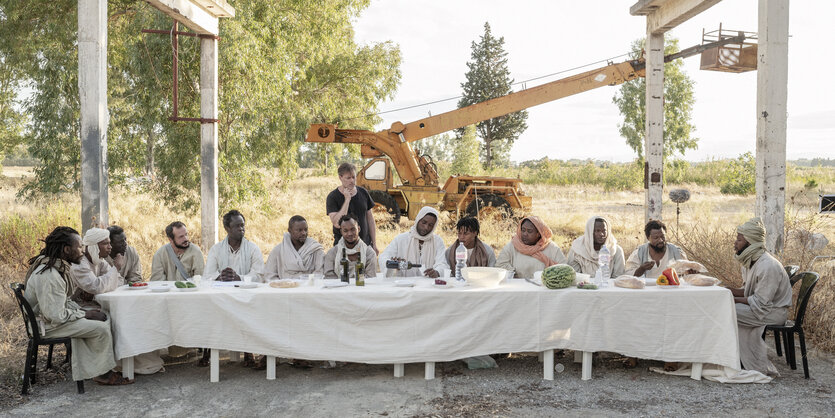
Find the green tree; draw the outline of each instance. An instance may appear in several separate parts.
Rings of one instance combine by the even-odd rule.
[[[664,75],[664,128],[663,137],[665,158],[677,154],[683,155],[688,149],[697,149],[699,139],[691,136],[696,127],[690,123],[692,111],[695,100],[693,89],[694,81],[683,71],[683,61],[679,59],[665,64]],[[645,122],[646,118],[645,101],[645,78],[640,78],[623,84],[613,98],[624,120],[618,127],[621,136],[625,138],[628,144],[642,161],[644,156]],[[665,56],[679,51],[678,40],[674,38],[665,38]],[[640,39],[632,42],[632,51],[633,59],[638,58],[644,49],[645,39]]]
[[[751,152],[746,152],[738,157],[737,159],[729,160],[719,180],[720,192],[723,194],[748,195],[753,194],[756,190],[756,160]]]
[[[20,113],[19,108],[20,104],[16,92],[19,88],[19,84],[16,80],[11,71],[7,68],[4,57],[0,54],[0,162],[2,162],[4,157],[22,142],[23,138],[22,136],[25,119],[24,115]],[[0,24],[2,24],[2,16],[0,16]]]
[[[463,89],[463,96],[458,103],[459,108],[509,94],[513,83],[507,64],[507,53],[504,49],[504,37],[496,38],[491,32],[489,23],[484,24],[484,33],[478,42],[472,42],[471,61],[467,62],[468,70],[466,74],[466,81],[461,85]],[[488,170],[493,168],[496,163],[508,162],[509,151],[513,143],[526,128],[527,111],[521,111],[480,122],[476,125],[478,136],[482,139],[483,143],[481,150],[482,161]]]
[[[452,174],[467,174],[472,175],[476,174],[480,171],[479,154],[479,143],[476,134],[476,129],[475,125],[468,125],[464,130],[462,135],[456,139],[451,168],[450,170]]]
[[[355,117],[375,113],[380,102],[392,95],[400,78],[398,48],[389,42],[361,46],[354,43],[352,23],[369,0],[296,1],[292,0],[257,0],[235,3],[236,18],[221,19],[219,49],[219,186],[222,207],[265,196],[264,169],[277,169],[284,179],[294,177],[301,140],[311,122],[339,122],[343,128],[369,129],[377,122],[377,117]],[[171,29],[172,20],[146,3],[129,0],[110,0],[108,22],[108,108],[110,115],[108,154],[110,176],[113,184],[151,172],[155,177],[150,189],[171,205],[194,209],[199,201],[199,123],[171,123],[171,37],[141,33],[141,29]],[[23,109],[31,121],[24,133],[31,155],[39,160],[34,179],[22,192],[27,197],[78,189],[79,175],[77,57],[77,2],[73,0],[0,0],[0,10],[7,20],[0,26],[0,53],[17,72],[18,80],[34,89]],[[199,38],[180,37],[179,116],[199,116]]]

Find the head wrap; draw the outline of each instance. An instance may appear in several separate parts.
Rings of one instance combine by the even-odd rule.
[[[521,253],[532,257],[542,262],[547,267],[558,263],[545,255],[543,251],[551,243],[552,231],[538,216],[530,216],[521,220],[517,226],[516,234],[512,238],[512,242],[515,249]],[[540,240],[536,243],[532,245],[525,244],[521,239],[521,226],[526,220],[531,222],[540,234]]]
[[[434,207],[424,206],[419,211],[411,228],[409,233],[410,239],[407,248],[406,259],[410,261],[417,260],[422,265],[421,269],[425,270],[433,267],[435,258],[435,247],[433,243],[433,234],[437,227],[440,221],[440,214]],[[417,223],[429,214],[436,216],[436,222],[432,230],[425,235],[420,235],[417,231]]]
[[[86,231],[82,240],[82,244],[92,260],[94,266],[98,264],[100,260],[98,243],[110,238],[110,232],[106,229],[97,228],[93,227]]]
[[[617,245],[617,241],[612,232],[611,224],[606,217],[600,216],[592,216],[587,220],[584,235],[574,240],[571,247],[575,255],[579,256],[593,263],[598,263],[598,259],[599,251],[594,249],[594,229],[596,220],[601,219],[605,225],[608,233],[604,245],[608,248],[610,255],[614,256]]]
[[[410,235],[414,238],[421,240],[428,239],[437,227],[440,220],[440,215],[437,209],[427,206],[425,206],[420,209],[415,219],[415,222],[412,226],[410,230]],[[419,235],[417,231],[417,225],[419,221],[429,214],[435,215],[436,222],[431,231],[424,236]]]
[[[744,267],[748,268],[759,259],[760,256],[765,252],[764,243],[766,232],[764,225],[758,216],[749,220],[743,224],[737,227],[737,233],[742,234],[749,244],[741,253],[735,256],[736,260],[741,263]]]

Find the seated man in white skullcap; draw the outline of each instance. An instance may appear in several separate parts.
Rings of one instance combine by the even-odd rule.
[[[106,263],[105,258],[109,256],[112,249],[110,238],[110,230],[98,228],[91,228],[83,235],[82,244],[84,255],[78,264],[73,264],[70,269],[70,275],[75,293],[72,299],[82,302],[82,306],[92,301],[92,296],[114,290],[126,283],[116,267]],[[114,259],[117,263],[122,262],[124,255],[118,254]]]
[[[788,276],[782,264],[764,249],[766,230],[759,217],[753,218],[737,228],[737,235],[734,245],[736,259],[741,265],[744,288],[730,289],[734,297],[737,316],[740,357],[743,367],[748,370],[755,370],[772,377],[779,374],[767,356],[767,347],[762,337],[765,326],[775,324],[783,325],[786,321],[788,309],[792,302],[792,292]]]
[[[405,276],[427,276],[431,278],[436,278],[440,276],[439,272],[446,267],[444,240],[434,232],[440,217],[438,211],[431,207],[426,206],[421,208],[410,231],[397,235],[379,257],[380,271],[385,271],[388,277],[397,274],[397,270],[386,271],[386,260],[404,260],[413,264],[420,264],[421,268],[414,268],[407,271]]]

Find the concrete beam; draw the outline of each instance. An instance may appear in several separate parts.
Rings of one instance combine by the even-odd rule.
[[[757,97],[756,178],[756,211],[764,222],[767,232],[765,245],[769,251],[778,253],[782,251],[784,239],[786,169],[786,139],[788,60],[789,4],[788,0],[759,0],[758,11],[758,52]]]
[[[198,4],[204,9],[211,14],[216,17],[235,17],[235,9],[224,0],[192,0]]]
[[[643,15],[647,16],[647,28],[649,33],[657,34],[666,32],[714,5],[722,0],[641,0],[630,7],[630,14],[635,15]]]
[[[648,27],[645,49],[646,53],[646,87],[645,108],[646,112],[645,127],[645,146],[646,180],[645,221],[654,220],[662,220],[663,182],[663,150],[664,108],[664,35],[651,33]]]
[[[211,35],[218,36],[218,17],[214,15],[193,1],[189,0],[144,0],[154,7],[162,11],[198,34]]]
[[[202,249],[207,252],[217,241],[218,237],[218,136],[217,123],[201,123],[201,199]],[[218,119],[218,114],[217,102],[218,98],[218,51],[217,40],[204,37],[201,41],[200,70],[200,89],[201,107],[200,114],[202,119]]]
[[[82,233],[95,225],[107,226],[109,222],[108,215],[107,133],[109,117],[107,106],[107,0],[78,0],[78,73],[80,112],[81,168],[81,211]]]

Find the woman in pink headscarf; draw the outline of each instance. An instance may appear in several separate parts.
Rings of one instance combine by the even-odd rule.
[[[516,233],[511,240],[501,251],[496,262],[496,267],[502,268],[515,272],[514,277],[523,278],[532,278],[534,273],[554,264],[566,263],[566,259],[559,247],[550,240],[552,233],[551,229],[537,216],[530,216],[523,219],[519,224]]]

